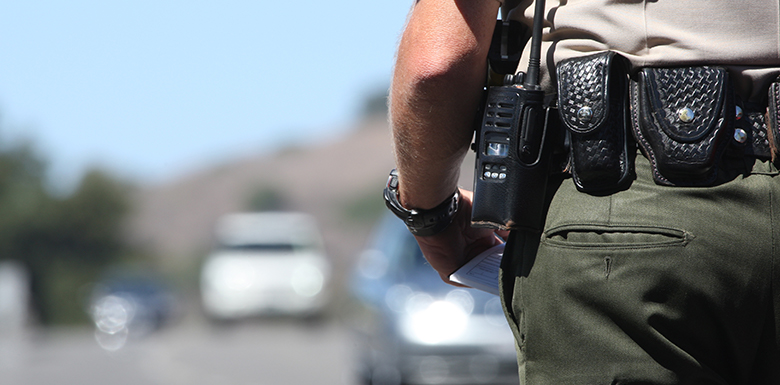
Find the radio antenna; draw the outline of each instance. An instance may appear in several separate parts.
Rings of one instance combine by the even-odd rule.
[[[529,56],[529,63],[527,72],[523,86],[527,89],[532,90],[537,90],[540,88],[539,83],[541,51],[542,32],[544,19],[545,5],[545,0],[536,0],[533,24],[533,28],[531,44],[531,48]]]

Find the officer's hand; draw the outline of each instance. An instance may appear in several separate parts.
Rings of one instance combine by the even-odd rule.
[[[472,228],[470,224],[473,192],[460,189],[461,199],[458,212],[450,225],[437,235],[425,237],[416,237],[424,256],[431,265],[440,275],[445,282],[458,286],[463,286],[449,280],[449,275],[478,254],[502,242],[497,234],[505,239],[509,232],[496,231],[492,229],[478,228]]]

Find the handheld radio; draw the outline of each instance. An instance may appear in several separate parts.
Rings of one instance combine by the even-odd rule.
[[[544,94],[539,85],[542,28],[545,2],[537,0],[536,4],[527,73],[520,72],[504,76],[504,85],[488,87],[481,124],[478,128],[475,142],[472,147],[476,153],[472,226],[495,228],[505,230],[523,229],[539,231],[542,227],[546,190],[552,151],[547,144],[550,134],[547,129],[548,110],[544,107]]]

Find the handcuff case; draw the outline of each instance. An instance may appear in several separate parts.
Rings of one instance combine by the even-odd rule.
[[[613,51],[607,51],[598,54],[564,60],[558,64],[557,71],[558,83],[558,105],[560,117],[569,134],[570,152],[570,165],[569,169],[578,190],[591,193],[608,192],[623,187],[633,179],[633,158],[636,152],[634,144],[629,137],[627,113],[628,60]]]
[[[718,164],[727,145],[728,132],[733,131],[735,109],[727,71],[723,67],[697,67],[667,68],[645,68],[638,72],[638,80],[631,83],[631,114],[634,136],[651,163],[656,183],[673,186],[708,186],[713,184],[717,176]]]

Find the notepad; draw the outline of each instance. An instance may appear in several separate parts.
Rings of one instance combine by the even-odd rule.
[[[499,284],[498,279],[500,266],[505,244],[500,244],[489,249],[481,253],[467,263],[449,276],[450,280],[464,285],[490,293],[495,295],[499,295]]]

